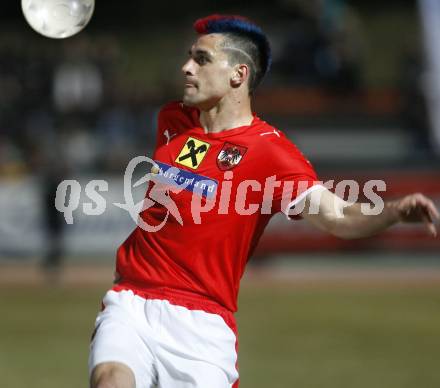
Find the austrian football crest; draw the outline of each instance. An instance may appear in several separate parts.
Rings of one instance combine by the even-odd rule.
[[[242,159],[248,148],[245,147],[226,142],[218,155],[217,160],[217,164],[219,169],[223,171],[231,169],[238,165]]]

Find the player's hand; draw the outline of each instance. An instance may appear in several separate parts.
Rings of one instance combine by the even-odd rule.
[[[397,213],[398,220],[402,222],[424,222],[431,236],[435,237],[437,236],[437,232],[435,224],[440,218],[440,214],[432,201],[421,193],[417,193],[415,194],[411,194],[393,202],[392,206]]]

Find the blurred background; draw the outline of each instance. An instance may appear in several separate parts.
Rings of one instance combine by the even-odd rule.
[[[285,132],[309,158],[323,181],[351,179],[361,182],[373,179],[386,181],[385,200],[413,192],[423,192],[440,204],[440,121],[439,116],[440,72],[439,46],[440,5],[434,0],[390,0],[386,2],[349,0],[254,0],[251,5],[239,0],[177,2],[111,1],[97,2],[94,16],[84,31],[70,39],[54,40],[40,36],[25,23],[19,1],[5,1],[0,10],[0,306],[3,317],[0,324],[0,369],[8,387],[86,387],[87,343],[101,295],[111,283],[115,250],[135,226],[128,214],[112,204],[123,201],[123,173],[133,156],[151,155],[155,142],[156,116],[163,103],[181,98],[182,79],[180,70],[194,37],[192,21],[211,13],[240,13],[262,25],[272,43],[274,64],[255,96],[254,107],[259,116]],[[242,387],[331,387],[335,386],[438,387],[440,375],[435,364],[440,344],[440,239],[429,238],[422,225],[398,225],[377,237],[356,241],[342,241],[312,229],[302,221],[290,222],[275,216],[260,243],[244,281],[240,317]],[[77,179],[83,188],[72,226],[67,224],[54,206],[56,188],[63,179]],[[100,216],[85,216],[81,209],[89,200],[84,191],[85,184],[95,178],[109,181],[109,191],[102,194],[108,206]]]

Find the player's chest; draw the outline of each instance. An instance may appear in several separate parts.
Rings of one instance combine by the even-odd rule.
[[[179,169],[220,181],[223,180],[225,172],[230,171],[235,175],[245,178],[254,175],[255,171],[255,150],[250,141],[246,137],[238,138],[233,137],[229,138],[211,138],[195,131],[188,131],[183,134],[179,134],[167,139],[166,143],[161,146],[155,151],[154,158],[157,161]]]

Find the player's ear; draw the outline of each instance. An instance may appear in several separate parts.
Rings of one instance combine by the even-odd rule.
[[[238,64],[234,66],[234,69],[231,78],[231,86],[235,88],[237,88],[241,86],[244,82],[246,82],[249,76],[249,69],[248,65],[244,64]]]

